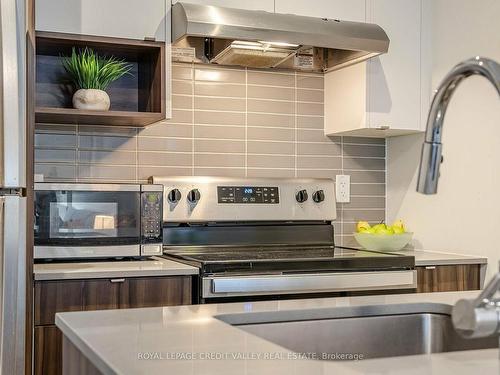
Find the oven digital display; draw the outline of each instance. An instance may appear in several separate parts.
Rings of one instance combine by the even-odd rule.
[[[279,194],[278,187],[266,187],[244,186],[217,186],[218,203],[252,204],[279,204]]]

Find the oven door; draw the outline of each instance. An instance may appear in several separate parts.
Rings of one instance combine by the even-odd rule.
[[[140,256],[141,225],[140,220],[140,185],[96,184],[44,184],[35,185],[35,258],[103,257],[124,256]]]
[[[343,272],[308,274],[290,274],[243,276],[214,276],[202,278],[202,298],[211,298],[272,295],[283,294],[297,294],[320,293],[379,290],[400,289],[416,289],[417,276],[415,270],[395,270],[390,271]]]

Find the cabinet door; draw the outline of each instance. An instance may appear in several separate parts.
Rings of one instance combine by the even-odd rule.
[[[251,1],[245,0],[189,0],[188,3],[189,3],[218,6],[232,8],[254,10],[262,10],[270,12],[274,12],[274,0],[255,0]],[[183,0],[173,0],[172,3],[173,4]]]
[[[36,30],[102,36],[129,38],[142,40],[146,37],[153,37],[160,41],[165,41],[167,7],[169,2],[165,0],[149,0],[145,1],[129,0],[35,0]]]
[[[390,40],[388,53],[372,59],[368,63],[368,98],[367,102],[368,122],[370,128],[378,128],[387,126],[391,129],[412,130],[421,130],[421,40],[422,0],[367,0],[367,22],[377,23],[385,30]]]
[[[34,294],[34,325],[53,325],[55,322],[55,312],[82,311],[82,298],[83,284],[81,280],[76,281],[40,281],[35,283]]]
[[[192,300],[192,278],[189,276],[177,276],[173,277],[156,277],[134,278],[127,279],[125,283],[121,285],[120,308],[133,308],[148,307],[169,306],[191,304]]]
[[[52,325],[50,326],[39,326],[34,328],[34,375],[60,375],[62,372],[62,333],[56,326]]]
[[[352,21],[365,22],[365,0],[313,0],[309,1],[299,0],[275,0],[275,11],[278,13],[287,13],[315,17],[322,17]]]
[[[461,265],[439,266],[416,267],[417,269],[417,292],[423,293],[428,292],[442,292],[455,291],[480,290],[480,265],[473,264],[471,265]]]
[[[120,290],[121,286],[125,281],[125,279],[98,279],[94,280],[85,280],[83,287],[83,310],[93,310],[114,309],[118,309],[120,306]]]

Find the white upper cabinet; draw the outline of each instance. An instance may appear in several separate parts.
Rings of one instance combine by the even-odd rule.
[[[190,3],[197,4],[218,6],[231,8],[253,10],[262,10],[270,12],[274,12],[274,0],[186,0],[185,2]],[[178,0],[172,0],[172,4],[179,2]],[[180,0],[182,3],[185,0]]]
[[[325,18],[339,19],[349,21],[354,21],[365,22],[365,0],[275,0],[275,11],[278,13],[288,13],[306,16]]]
[[[35,4],[36,20],[36,30],[77,34],[127,38],[142,40],[146,38],[154,38],[158,41],[166,41],[166,21],[167,12],[170,7],[169,0],[149,0],[145,1],[131,0],[36,0]]]
[[[390,40],[389,51],[364,63],[325,74],[325,133],[383,137],[414,133],[425,130],[425,116],[429,105],[431,72],[430,67],[430,37],[429,0],[367,0],[366,21],[380,25],[386,32]]]

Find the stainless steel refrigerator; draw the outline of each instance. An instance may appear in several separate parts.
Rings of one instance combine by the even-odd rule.
[[[26,339],[26,225],[26,77],[26,7],[25,0],[0,0],[0,375],[24,374]]]

